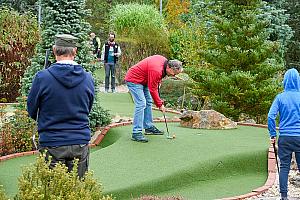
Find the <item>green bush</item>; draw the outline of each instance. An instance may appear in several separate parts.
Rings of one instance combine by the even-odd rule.
[[[171,55],[171,57],[179,60],[183,62],[185,67],[196,66],[201,66],[204,59],[203,58],[203,54],[207,47],[206,48],[206,43],[204,39],[204,29],[202,24],[196,20],[195,19],[191,19],[191,21],[180,28],[170,30]]]
[[[0,185],[0,200],[8,200],[8,199],[5,194],[5,192],[2,185]]]
[[[128,68],[135,64],[139,61],[151,55],[158,54],[168,56],[169,52],[169,44],[168,35],[169,35],[166,24],[163,17],[159,13],[155,7],[151,5],[144,5],[133,3],[127,4],[121,4],[114,7],[111,12],[111,21],[110,19],[111,26],[111,30],[115,31],[117,36],[117,40],[120,44],[123,52],[120,62],[122,70],[126,72]],[[123,80],[123,75],[125,74],[123,71],[122,75],[121,80]]]
[[[75,200],[79,199],[84,200],[112,200],[113,198],[109,196],[102,196],[102,187],[93,177],[92,172],[87,172],[83,180],[80,180],[77,174],[77,162],[74,163],[74,170],[68,173],[67,167],[62,164],[57,164],[55,168],[51,169],[48,167],[49,163],[46,163],[42,154],[37,159],[35,163],[23,168],[22,174],[19,178],[18,187],[19,187],[19,191],[15,198],[17,200],[60,200],[62,199]]]
[[[188,89],[187,89],[185,81],[180,80],[168,79],[163,80],[163,81],[159,91],[160,91],[161,98],[165,101],[164,102],[165,106],[175,108],[179,106],[179,107],[182,105],[178,105],[178,99],[184,94],[184,90],[186,90],[186,93]]]
[[[25,99],[26,101],[25,97],[20,103],[20,104],[14,112],[14,115],[10,117],[10,119],[4,122],[2,125],[0,132],[1,141],[0,152],[0,156],[1,156],[14,153],[23,152],[34,150],[35,150],[35,148],[32,141],[32,136],[33,132],[37,132],[36,129],[36,125],[35,121],[30,118],[29,117],[25,107]]]
[[[19,95],[19,90],[21,86],[20,81],[24,73],[26,68],[30,63],[30,59],[33,55],[35,46],[39,40],[39,34],[37,22],[36,18],[32,14],[28,13],[22,15],[17,12],[6,7],[0,7],[0,32],[1,30],[0,39],[0,72],[1,76],[0,93],[0,102],[6,101],[10,102],[14,102]]]
[[[91,112],[89,116],[90,120],[90,126],[93,131],[95,131],[95,128],[98,127],[102,127],[107,125],[111,123],[111,116],[108,110],[105,110],[100,106],[99,101],[96,101],[93,105],[92,111]]]

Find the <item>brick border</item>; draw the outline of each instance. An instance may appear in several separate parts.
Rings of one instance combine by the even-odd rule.
[[[29,152],[25,152],[10,154],[5,156],[1,156],[0,158],[0,162],[1,162],[14,158],[25,156],[36,154],[39,152],[37,151],[27,151]]]
[[[274,150],[272,146],[270,146],[268,152],[268,176],[267,180],[264,185],[258,188],[254,189],[250,192],[242,195],[224,198],[221,199],[223,200],[240,200],[248,198],[257,196],[268,190],[275,183],[277,171],[276,170],[276,163]],[[100,130],[96,131],[95,134],[97,134],[93,141],[88,145],[92,148],[95,147],[100,144],[100,143],[104,138],[108,131],[112,128],[123,126],[131,125],[133,121],[126,121],[128,122],[113,123],[108,125]],[[31,151],[27,152],[24,152],[12,154],[0,157],[0,162],[2,162],[10,159],[19,157],[24,156],[36,154],[39,152],[37,151]],[[239,122],[236,124],[243,126],[249,126],[261,128],[267,128],[267,125],[257,124],[243,123]],[[180,122],[180,119],[167,119],[168,122]],[[180,114],[180,112],[172,110],[167,110],[167,112],[175,114]],[[154,122],[164,122],[164,119],[155,119]],[[155,108],[154,108],[154,110],[159,110]]]

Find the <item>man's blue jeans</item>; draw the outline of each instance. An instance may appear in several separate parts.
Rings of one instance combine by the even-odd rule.
[[[284,196],[286,196],[287,192],[288,176],[290,170],[290,166],[292,157],[292,153],[295,152],[296,161],[298,166],[299,172],[300,170],[300,136],[280,136],[278,140],[278,154],[280,161],[280,172],[279,176],[280,188],[280,193]]]
[[[143,133],[142,132],[143,127],[145,129],[149,128],[153,126],[152,111],[152,98],[149,91],[148,86],[145,86],[140,84],[136,84],[131,82],[127,82],[127,86],[134,100],[135,106],[134,118],[133,123],[133,134],[139,133]]]

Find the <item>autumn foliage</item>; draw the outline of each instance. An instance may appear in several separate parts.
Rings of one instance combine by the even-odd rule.
[[[33,56],[35,47],[39,39],[39,35],[37,22],[36,18],[29,14],[22,14],[22,15],[15,11],[7,8],[3,6],[0,10],[0,32],[1,30],[0,39],[0,102],[14,102],[19,95],[20,84],[20,80],[23,75],[26,68],[30,62],[30,58]]]

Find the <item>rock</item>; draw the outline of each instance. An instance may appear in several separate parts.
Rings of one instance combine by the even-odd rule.
[[[122,117],[118,115],[117,115],[113,117],[112,122],[115,123],[127,122],[132,121],[132,118],[130,117]]]
[[[298,169],[295,157],[295,155],[293,152],[291,164],[291,169],[293,170],[297,170]]]
[[[199,111],[185,111],[181,114],[180,118],[181,120],[180,125],[184,127],[196,128],[203,129],[232,129],[237,128],[237,123],[227,118],[222,114],[216,111],[212,110],[203,110]]]
[[[293,185],[294,187],[299,188],[300,186],[300,172],[296,173],[290,173],[289,176],[289,183]]]
[[[239,116],[239,120],[237,120],[241,123],[243,123],[256,124],[256,121],[254,119],[250,118],[250,116],[244,113],[241,113]]]
[[[248,119],[244,120],[238,122],[240,123],[245,123],[252,124],[256,124],[256,121],[253,119]]]

